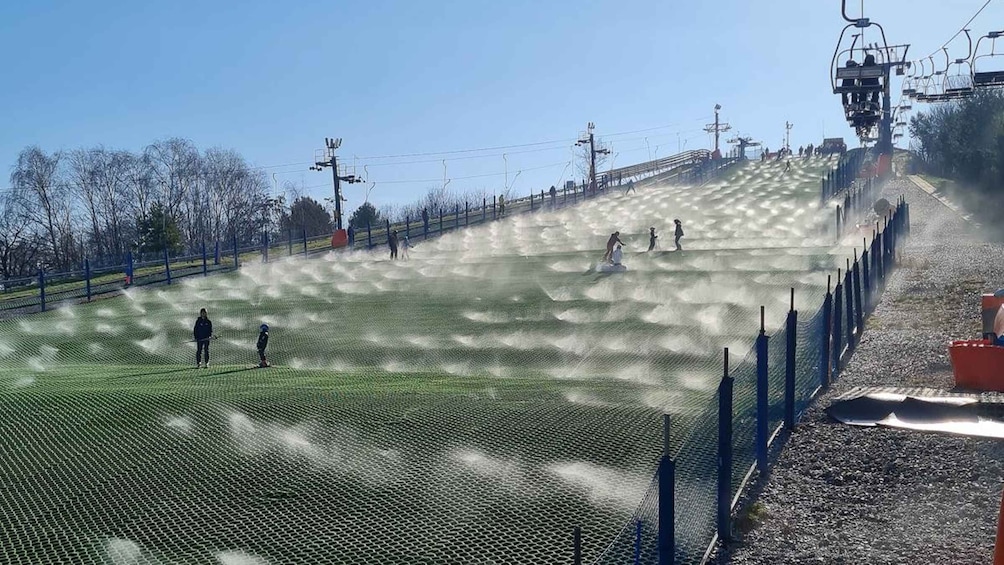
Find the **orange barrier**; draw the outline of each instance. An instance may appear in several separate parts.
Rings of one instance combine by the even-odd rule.
[[[1004,392],[1004,347],[992,345],[990,340],[973,340],[953,341],[949,348],[950,357],[957,386],[970,389]]]
[[[332,236],[331,243],[332,248],[336,248],[345,247],[348,243],[348,239],[347,232],[345,229],[335,230]]]

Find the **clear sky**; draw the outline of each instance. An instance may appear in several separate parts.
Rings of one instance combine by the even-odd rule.
[[[792,146],[819,142],[823,136],[842,136],[855,145],[830,86],[829,65],[843,23],[838,0],[710,1],[628,0],[611,1],[469,0],[440,1],[370,0],[287,2],[256,0],[233,2],[44,1],[0,3],[0,187],[4,187],[19,149],[34,143],[51,152],[100,145],[137,151],[155,140],[176,136],[190,139],[201,149],[216,146],[233,148],[281,182],[290,179],[319,199],[331,194],[331,175],[306,170],[326,136],[344,138],[339,156],[370,182],[347,188],[350,209],[360,204],[374,181],[369,199],[377,204],[410,202],[444,181],[444,163],[450,190],[489,189],[499,193],[505,184],[521,194],[576,176],[569,147],[590,120],[615,156],[614,167],[711,145],[702,127],[711,122],[715,103],[736,131],[777,148],[783,142],[785,120],[793,122]],[[868,0],[864,11],[885,27],[890,43],[912,43],[910,54],[920,58],[939,48],[986,0]],[[971,26],[975,34],[1004,27],[1004,0],[995,0]],[[478,152],[439,154],[432,153],[504,146],[524,146]],[[952,44],[953,58],[965,56],[965,38]],[[851,0],[853,15],[860,13],[860,1]]]

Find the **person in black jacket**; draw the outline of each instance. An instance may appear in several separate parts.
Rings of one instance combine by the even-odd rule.
[[[209,320],[206,308],[202,308],[193,330],[194,339],[197,344],[197,368],[202,368],[201,360],[203,351],[205,351],[205,367],[209,368],[209,342],[213,337],[212,321]]]
[[[269,337],[269,326],[263,323],[260,327],[260,333],[257,342],[257,348],[260,360],[259,368],[265,368],[270,366],[267,360],[265,353]]]
[[[387,243],[390,249],[390,259],[395,260],[398,258],[398,244],[399,240],[398,235],[395,229],[388,237]]]
[[[681,221],[678,219],[674,219],[675,229],[675,245],[677,251],[682,251],[682,247],[680,244],[680,240],[684,235]]]

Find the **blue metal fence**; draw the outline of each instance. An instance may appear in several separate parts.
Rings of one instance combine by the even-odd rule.
[[[822,306],[809,317],[799,316],[792,290],[792,303],[784,326],[768,337],[762,329],[747,357],[730,371],[727,348],[722,382],[675,453],[663,455],[651,484],[633,517],[594,563],[599,564],[687,564],[704,562],[718,541],[728,543],[733,533],[732,515],[745,484],[755,475],[767,471],[767,446],[787,436],[779,432],[792,429],[813,398],[834,380],[861,337],[863,325],[897,259],[903,237],[909,233],[909,205],[901,198],[884,220],[869,249],[855,258],[846,276],[838,275],[836,288],[827,290]],[[667,481],[664,476],[667,460],[672,461],[673,479]],[[665,514],[670,508],[674,515],[671,519]]]

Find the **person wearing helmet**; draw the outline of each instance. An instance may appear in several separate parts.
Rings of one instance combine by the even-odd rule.
[[[269,333],[268,335],[269,327],[267,324],[261,324],[260,331],[257,342],[257,348],[260,360],[259,368],[265,368],[270,366],[267,361],[265,351],[268,343]]]

